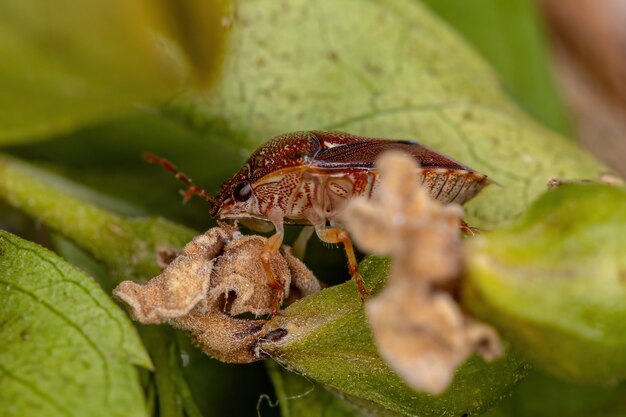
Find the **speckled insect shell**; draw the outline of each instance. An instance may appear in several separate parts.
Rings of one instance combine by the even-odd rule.
[[[254,152],[240,171],[224,184],[217,196],[218,206],[213,214],[220,218],[254,218],[267,221],[269,211],[279,212],[286,223],[307,224],[316,224],[335,219],[349,199],[359,196],[370,196],[378,183],[378,174],[374,164],[379,155],[388,150],[399,150],[411,154],[422,167],[422,182],[432,196],[443,203],[465,203],[491,182],[486,176],[416,142],[361,137],[341,132],[310,131],[290,133],[273,138]]]

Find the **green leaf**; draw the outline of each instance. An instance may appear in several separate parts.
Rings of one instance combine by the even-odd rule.
[[[188,73],[196,73],[201,78],[215,78],[219,65],[226,31],[222,23],[229,2],[221,0],[186,2],[184,7],[175,2],[142,0],[129,2],[123,0],[79,2],[62,0],[51,3],[44,0],[11,0],[0,3],[0,87],[0,144],[50,137],[54,133],[72,130],[78,126],[110,118],[133,111],[138,104],[147,104],[169,98],[180,88]],[[191,64],[187,66],[185,56]]]
[[[182,50],[188,61],[200,86],[209,86],[218,78],[221,59],[224,52],[224,46],[232,13],[230,0],[188,0],[183,2],[175,0],[154,0],[147,3],[148,7],[152,6],[161,19],[162,29],[171,37]]]
[[[505,224],[521,214],[532,200],[544,191],[548,181],[556,177],[588,178],[597,176],[603,168],[589,156],[562,138],[536,124],[509,102],[492,70],[458,37],[415,0],[349,1],[320,0],[315,2],[303,0],[288,0],[284,2],[249,1],[238,4],[236,21],[231,34],[222,78],[209,94],[182,97],[168,108],[167,114],[202,133],[209,140],[223,141],[252,150],[273,135],[296,130],[333,129],[369,136],[418,140],[494,178],[501,186],[490,187],[466,207],[466,219],[471,225],[489,229]]]
[[[626,289],[624,282],[626,275],[626,189],[605,185],[566,185],[547,193],[534,204],[520,223],[509,229],[486,234],[470,242],[467,252],[468,268],[468,279],[465,291],[468,304],[478,314],[496,325],[508,340],[539,368],[556,376],[582,382],[612,382],[626,378]]]
[[[262,351],[285,366],[341,393],[344,398],[373,415],[384,415],[391,413],[402,415],[438,416],[445,412],[454,415],[471,414],[486,410],[506,394],[515,383],[525,375],[526,366],[511,354],[490,364],[476,357],[470,358],[457,372],[450,388],[443,395],[435,396],[416,392],[405,384],[385,363],[377,354],[357,289],[352,281],[322,291],[289,306],[282,315],[271,319],[272,329],[286,329],[287,335],[277,341],[266,341],[259,346]],[[361,272],[368,287],[375,292],[383,287],[389,268],[389,262],[379,258],[369,257],[361,263]]]
[[[116,201],[74,184],[60,177],[12,158],[0,156],[0,196],[11,205],[22,210],[54,230],[62,234],[84,249],[94,258],[106,266],[111,284],[130,278],[147,279],[161,272],[157,260],[161,249],[175,249],[180,247],[194,236],[193,231],[158,218],[126,218],[103,209],[86,201],[96,201],[105,206],[128,210]],[[155,337],[144,339],[155,365],[158,378],[156,385],[159,403],[173,417],[184,406],[179,400],[179,393],[173,384],[163,383],[163,379],[172,374],[171,370],[181,366],[178,362],[172,362],[171,355],[162,353],[171,350],[170,336],[162,329],[154,329]]]
[[[126,317],[92,280],[44,248],[0,230],[0,309],[0,408],[6,416],[44,415],[48,417],[61,416],[146,416],[145,405],[135,365],[150,367],[150,362],[134,329]]]
[[[277,403],[280,407],[282,417],[361,417],[362,415],[354,407],[349,405],[337,396],[320,386],[305,378],[294,373],[283,370],[275,362],[267,362],[267,368],[275,388],[277,399]]]
[[[539,121],[557,131],[566,134],[571,133],[563,104],[557,93],[549,54],[547,38],[535,3],[524,0],[476,0],[469,2],[453,0],[422,0],[429,8],[452,26],[484,56],[487,61],[496,69],[506,91],[526,110]]]

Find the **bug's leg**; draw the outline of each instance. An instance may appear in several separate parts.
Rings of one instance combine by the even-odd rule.
[[[461,220],[460,229],[463,234],[467,236],[475,236],[476,234],[480,234],[480,229],[478,228],[469,226],[465,221]]]
[[[280,309],[280,305],[284,294],[284,284],[274,273],[271,267],[271,259],[279,250],[282,244],[284,236],[284,230],[282,222],[276,224],[276,233],[269,238],[260,254],[260,258],[270,286],[274,292],[271,309],[271,315],[278,313]]]
[[[365,286],[361,276],[358,270],[358,266],[352,242],[347,231],[343,229],[323,226],[316,226],[315,230],[318,236],[323,242],[333,244],[341,243],[344,247],[348,261],[349,271],[357,286],[362,299],[366,299],[369,295],[369,293]]]
[[[305,254],[308,242],[314,231],[314,228],[311,226],[306,226],[302,228],[302,229],[299,235],[294,243],[292,247],[292,251],[293,255],[302,260],[304,259]]]

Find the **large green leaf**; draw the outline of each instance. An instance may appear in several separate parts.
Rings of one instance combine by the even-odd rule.
[[[105,210],[87,201],[97,201],[100,205],[124,211],[129,210],[126,206],[47,172],[10,158],[0,157],[0,194],[6,202],[36,218],[54,230],[64,235],[84,249],[95,259],[106,266],[111,285],[129,277],[146,279],[157,274],[160,270],[157,262],[159,249],[178,248],[193,236],[193,231],[157,218],[141,218],[129,219]],[[164,353],[171,344],[167,333],[162,332],[148,341],[147,347],[157,369],[158,380],[156,384],[160,408],[174,417],[179,409],[182,414],[182,405],[179,401],[180,396],[174,383],[164,384],[161,373],[171,373],[171,369],[180,366],[178,356],[174,363],[169,354]]]
[[[51,2],[43,0],[8,0],[0,3],[0,104],[3,110],[0,114],[0,144],[50,136],[55,133],[74,129],[82,124],[95,122],[132,111],[139,104],[147,104],[171,97],[181,86],[188,75],[195,73],[206,79],[216,73],[219,66],[225,32],[222,22],[229,2],[221,0],[185,2],[179,6],[178,2],[149,0],[127,1],[122,0],[78,2],[66,0]]]
[[[470,2],[454,0],[422,0],[429,8],[461,33],[465,39],[472,43],[497,71],[505,89],[522,107],[544,124],[562,133],[570,133],[565,110],[555,88],[546,35],[535,3],[527,0],[475,0]]]
[[[508,340],[538,367],[557,376],[583,382],[612,382],[626,378],[626,289],[624,282],[626,267],[626,189],[607,185],[568,185],[549,192],[537,201],[519,224],[509,229],[486,234],[472,241],[467,251],[468,275],[466,298],[471,308],[481,316],[498,326]]]
[[[131,324],[123,313],[92,280],[44,248],[23,240],[4,231],[0,231],[0,373],[0,408],[4,416],[115,416],[126,417],[147,415],[137,372],[133,365],[151,367],[150,362]]]
[[[364,135],[393,138],[417,139],[493,177],[501,186],[491,187],[467,206],[467,220],[473,225],[490,228],[506,223],[520,214],[530,202],[544,190],[547,182],[554,177],[595,177],[601,168],[595,161],[564,139],[538,126],[507,100],[494,74],[466,44],[417,2],[410,0],[388,0],[378,1],[288,0],[284,2],[254,0],[238,3],[237,19],[230,37],[223,76],[209,95],[187,95],[171,105],[167,114],[187,123],[210,140],[220,140],[245,147],[250,151],[273,135],[295,130],[318,129],[336,129]]]

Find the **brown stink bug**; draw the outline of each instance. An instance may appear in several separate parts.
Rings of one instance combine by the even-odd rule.
[[[358,272],[358,266],[351,240],[339,221],[339,216],[349,199],[359,196],[371,196],[378,183],[378,173],[373,164],[381,153],[392,149],[403,151],[413,156],[422,168],[422,182],[431,195],[442,203],[465,203],[492,181],[486,176],[414,141],[367,138],[340,132],[308,131],[283,134],[272,139],[256,150],[238,172],[223,184],[215,198],[195,184],[167,160],[151,155],[145,156],[149,162],[159,164],[171,171],[188,186],[184,199],[198,194],[211,204],[210,214],[219,220],[237,220],[255,231],[266,231],[273,226],[276,232],[269,239],[260,256],[270,284],[276,292],[274,311],[278,311],[283,287],[272,271],[269,260],[279,249],[283,241],[285,224],[305,225],[299,241],[308,239],[314,230],[322,241],[331,244],[342,243],[346,251],[350,272],[364,298],[368,293]]]

